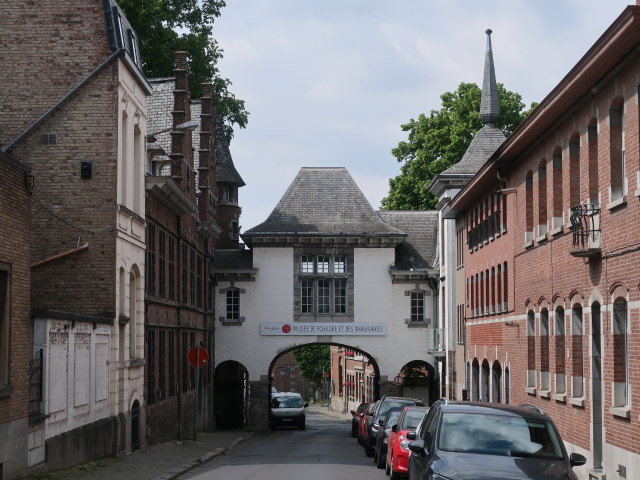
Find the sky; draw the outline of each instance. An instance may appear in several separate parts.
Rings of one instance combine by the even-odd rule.
[[[225,55],[218,65],[221,76],[231,79],[230,91],[245,102],[250,115],[246,130],[237,129],[231,147],[234,164],[247,185],[239,190],[242,232],[265,221],[301,167],[346,167],[375,210],[379,209],[381,199],[387,195],[389,179],[400,174],[400,165],[390,151],[408,136],[400,127],[419,114],[441,109],[440,96],[464,82],[482,83],[487,28],[493,29],[492,44],[497,81],[512,91],[520,93],[526,105],[544,98],[633,0],[229,0],[214,26],[214,35]]]

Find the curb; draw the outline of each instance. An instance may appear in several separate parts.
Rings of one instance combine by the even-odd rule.
[[[254,436],[254,433],[248,432],[246,436],[236,438],[224,447],[219,447],[202,455],[194,460],[177,466],[160,475],[152,478],[151,480],[172,480],[197,467],[213,459],[218,456],[225,454],[229,450],[235,447],[239,444],[249,439]]]

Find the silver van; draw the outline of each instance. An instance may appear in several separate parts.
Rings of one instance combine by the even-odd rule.
[[[271,428],[274,429],[278,426],[296,426],[301,429],[305,429],[305,423],[306,417],[304,408],[308,407],[308,403],[304,403],[300,394],[293,392],[281,392],[272,394],[271,399]]]

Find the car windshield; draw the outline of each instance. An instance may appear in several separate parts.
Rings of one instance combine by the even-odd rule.
[[[405,416],[403,420],[403,424],[401,425],[401,429],[411,429],[415,430],[418,426],[426,414],[426,410],[408,410],[405,414]]]
[[[388,411],[392,408],[398,408],[414,404],[414,402],[408,401],[389,401],[391,402],[384,403],[381,405],[378,414],[379,417],[384,417]]]
[[[401,410],[397,409],[399,410],[393,410],[389,412],[388,413],[386,417],[386,424],[388,427],[393,426],[396,422],[399,416],[400,416]]]
[[[450,412],[444,414],[439,436],[438,445],[441,450],[472,453],[510,456],[547,458],[562,459],[563,455],[559,440],[550,422],[536,419],[528,419],[517,416],[459,413]]]
[[[302,399],[299,397],[277,397],[272,399],[272,408],[299,408],[303,406]]]

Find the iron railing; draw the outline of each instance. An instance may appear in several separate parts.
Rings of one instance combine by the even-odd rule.
[[[574,248],[583,250],[586,249],[600,249],[600,232],[599,217],[600,209],[598,204],[581,204],[571,207],[570,212],[570,217],[573,245]]]

